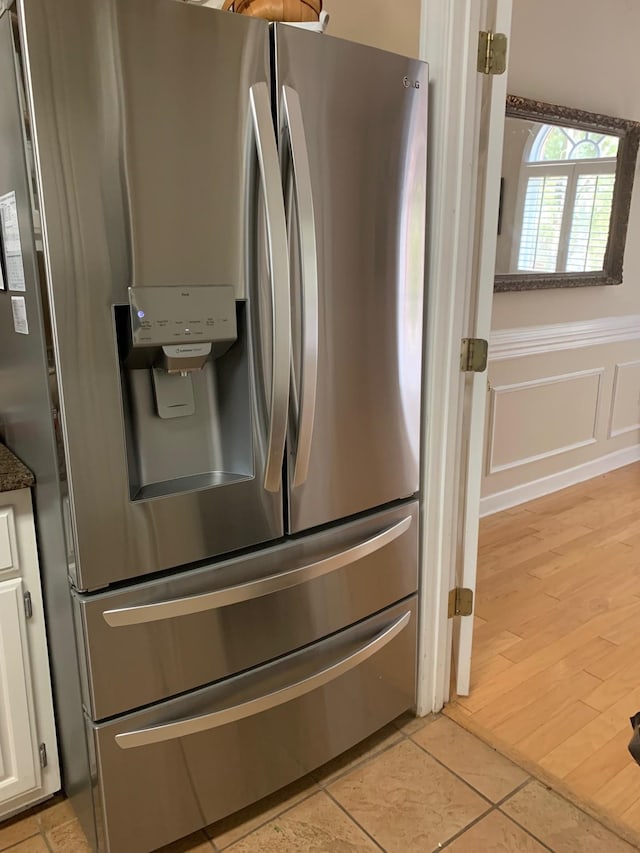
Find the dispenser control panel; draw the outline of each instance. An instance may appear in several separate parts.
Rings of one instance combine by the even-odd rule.
[[[169,345],[205,343],[231,343],[237,339],[235,291],[233,286],[217,285],[192,287],[169,286],[165,287],[129,287],[129,298],[131,313],[132,339],[134,347],[153,347]]]

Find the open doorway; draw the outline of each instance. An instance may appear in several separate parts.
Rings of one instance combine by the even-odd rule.
[[[628,831],[635,844],[640,834],[640,771],[626,751],[631,735],[628,718],[640,708],[640,462],[482,519],[481,523],[471,692],[448,706],[447,713],[498,748],[529,766],[534,774],[581,805]]]
[[[536,775],[614,824],[636,844],[640,838],[640,770],[628,755],[629,717],[640,709],[640,372],[640,242],[640,185],[637,179],[631,202],[623,284],[618,287],[584,287],[497,293],[494,300],[487,395],[487,425],[484,444],[480,535],[470,692],[449,704],[445,713],[528,765]],[[508,85],[510,94],[640,121],[640,97],[633,86],[632,62],[640,66],[629,35],[640,27],[640,10],[619,0],[613,6],[569,0],[560,7],[547,0],[514,4]],[[584,46],[599,42],[605,28],[611,36],[596,69]],[[525,215],[526,189],[520,193],[520,215]],[[549,225],[552,245],[561,225]],[[539,173],[557,180],[546,165]],[[599,168],[603,175],[608,167],[603,155]]]

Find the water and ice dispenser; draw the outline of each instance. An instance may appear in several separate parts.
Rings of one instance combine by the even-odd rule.
[[[244,302],[237,302],[233,286],[210,286],[188,287],[129,287],[129,304],[114,307],[117,333],[131,500],[143,500],[191,490],[226,484],[253,476],[249,350]]]

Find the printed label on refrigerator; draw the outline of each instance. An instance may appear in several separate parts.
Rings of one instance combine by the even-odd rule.
[[[15,333],[27,335],[29,334],[28,322],[25,299],[24,297],[11,297],[13,320]]]
[[[0,225],[2,232],[6,277],[8,289],[14,291],[26,291],[25,280],[18,220],[18,212],[15,191],[0,197]]]

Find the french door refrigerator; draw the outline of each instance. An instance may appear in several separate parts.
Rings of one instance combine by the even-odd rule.
[[[95,848],[106,853],[142,853],[191,833],[307,774],[413,706],[415,694],[423,291],[426,190],[427,68],[417,61],[289,27],[169,0],[21,0],[0,18],[0,144],[9,154],[0,161],[4,291],[0,291],[0,413],[6,442],[37,473],[36,508],[65,782]]]

